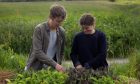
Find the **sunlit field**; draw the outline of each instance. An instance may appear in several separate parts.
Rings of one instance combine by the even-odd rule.
[[[140,2],[137,0],[130,1],[117,0],[116,2],[102,1],[68,1],[50,2],[52,1],[46,2],[0,2],[0,74],[7,69],[7,72],[11,70],[13,75],[11,80],[7,79],[6,81],[13,82],[13,84],[19,84],[19,82],[22,84],[50,84],[50,80],[55,82],[53,84],[64,84],[66,79],[68,75],[64,73],[60,73],[56,71],[52,72],[51,73],[51,69],[45,71],[45,70],[38,72],[27,73],[23,71],[31,45],[32,37],[33,32],[36,25],[47,20],[49,13],[49,9],[51,5],[56,3],[62,5],[66,8],[67,12],[67,17],[62,26],[64,27],[66,34],[66,41],[65,54],[64,61],[68,60],[71,61],[69,56],[71,48],[71,45],[74,35],[81,30],[79,25],[79,21],[80,17],[83,13],[90,13],[96,17],[96,29],[102,31],[106,34],[108,47],[107,53],[108,52],[107,58],[123,58],[132,59],[129,61],[133,61],[133,63],[129,63],[121,66],[117,65],[111,66],[110,69],[112,71],[111,75],[107,75],[107,77],[102,77],[102,79],[98,80],[98,78],[91,78],[92,84],[102,84],[101,80],[106,83],[103,84],[125,84],[129,84],[130,81],[126,81],[130,77],[134,77],[134,79],[138,81],[137,79],[140,78],[140,74],[138,74],[140,69],[139,63],[140,57],[137,57],[140,55],[139,51],[140,43],[140,6]],[[119,81],[113,79],[114,75],[120,77]],[[49,76],[51,79],[44,79]],[[56,77],[57,80],[54,80],[53,77]],[[66,66],[67,68],[67,64],[63,64]],[[46,73],[48,75],[42,75]],[[119,83],[114,83],[117,81]],[[4,79],[0,79],[0,81],[2,80]],[[105,81],[109,81],[107,83]],[[75,84],[77,83],[71,82]],[[33,82],[29,81],[32,80]]]

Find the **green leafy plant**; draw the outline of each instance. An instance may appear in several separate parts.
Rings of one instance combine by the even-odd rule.
[[[15,84],[20,84],[18,83],[23,84],[64,84],[65,81],[67,77],[67,74],[59,72],[52,70],[50,68],[46,70],[43,70],[35,72],[24,72],[20,74],[17,74],[17,77],[9,81],[9,84],[12,84],[10,83]]]

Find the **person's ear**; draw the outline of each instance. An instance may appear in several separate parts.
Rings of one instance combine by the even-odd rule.
[[[49,19],[54,20],[55,18],[50,15],[49,18]]]
[[[96,22],[93,23],[93,28],[97,27],[96,26]]]

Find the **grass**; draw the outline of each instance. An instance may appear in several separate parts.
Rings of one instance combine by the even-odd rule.
[[[140,25],[139,26],[140,21],[140,5],[138,0],[129,1],[124,2],[121,0],[117,0],[117,2],[99,1],[81,1],[47,2],[0,2],[0,71],[4,71],[11,70],[17,74],[17,78],[13,79],[14,80],[18,80],[14,82],[16,82],[20,81],[21,82],[25,82],[24,79],[25,80],[30,83],[29,79],[42,81],[42,78],[46,76],[45,74],[44,76],[45,71],[32,74],[34,78],[30,77],[28,78],[31,74],[28,74],[24,73],[23,71],[27,57],[31,44],[31,40],[33,31],[35,26],[41,22],[46,21],[49,11],[49,7],[54,3],[58,3],[64,5],[67,11],[68,15],[66,20],[65,20],[63,25],[66,31],[66,42],[65,55],[65,59],[69,59],[69,55],[71,48],[71,44],[73,37],[76,32],[80,31],[80,27],[78,23],[79,19],[82,13],[89,12],[95,16],[97,21],[96,20],[96,25],[98,29],[106,33],[107,40],[108,44],[108,58],[111,57],[115,58],[116,57],[121,57],[121,58],[130,56],[131,55],[132,57],[130,58],[133,63],[122,65],[113,65],[109,68],[111,69],[113,74],[111,75],[122,75],[123,80],[124,79],[126,78],[124,76],[140,78],[139,73],[139,66],[134,66],[139,63],[137,59],[137,64],[136,61],[136,55],[138,56],[137,52],[135,52],[140,46],[139,44],[140,40],[140,34],[139,36],[140,30],[139,31]],[[110,77],[106,78],[101,79],[104,81],[108,81],[113,80]],[[53,76],[61,79],[61,78],[58,76],[62,74],[57,75],[56,71]],[[68,65],[67,66],[64,62],[63,65],[68,67],[69,69],[70,64]],[[53,80],[52,75],[51,74],[50,79]],[[43,77],[39,79],[38,80],[38,76]],[[95,80],[100,83],[101,81]],[[49,82],[45,80],[44,82]],[[41,73],[42,75],[39,74]],[[64,81],[59,81],[62,82]]]

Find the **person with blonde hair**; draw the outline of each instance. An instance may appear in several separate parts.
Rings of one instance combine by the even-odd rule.
[[[34,70],[38,70],[42,69],[44,65],[48,66],[52,66],[53,67],[58,71],[62,72],[64,71],[64,67],[61,65],[62,59],[64,55],[64,51],[65,35],[64,29],[61,25],[64,20],[66,17],[66,11],[64,7],[60,5],[54,4],[56,5],[52,5],[50,9],[49,16],[48,20],[45,22],[38,24],[35,28],[33,35],[32,41],[32,45],[29,56],[25,70],[29,70],[31,67]]]

